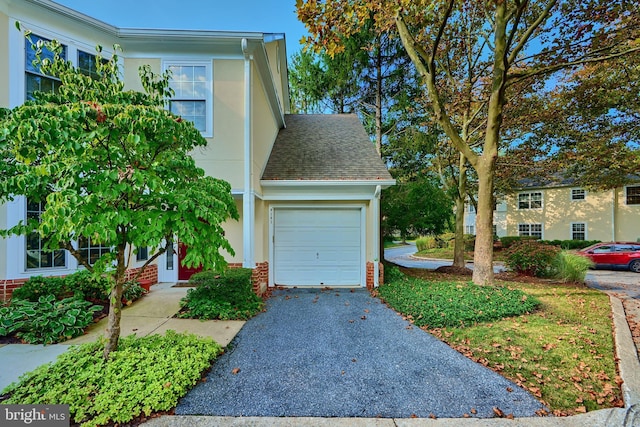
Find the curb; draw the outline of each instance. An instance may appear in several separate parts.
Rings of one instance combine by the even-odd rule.
[[[614,340],[620,375],[623,380],[621,387],[626,409],[640,404],[640,362],[636,348],[628,324],[626,320],[626,316],[622,302],[619,298],[609,294],[612,310],[613,321],[615,333]]]

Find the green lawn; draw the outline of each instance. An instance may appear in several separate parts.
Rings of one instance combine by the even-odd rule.
[[[606,294],[585,286],[536,281],[532,283],[502,282],[495,288],[490,287],[479,293],[466,277],[451,277],[423,270],[413,271],[422,277],[408,280],[393,280],[379,288],[379,296],[411,321],[441,339],[466,356],[498,372],[528,390],[546,404],[554,415],[566,415],[623,405],[616,370],[610,303]],[[496,307],[518,307],[517,301],[504,301],[505,288],[516,292],[512,296],[520,295],[523,309],[527,300],[539,301],[538,308],[529,313],[507,317],[473,321],[468,320],[469,307],[476,312],[496,312]],[[454,320],[443,327],[429,320],[439,316]],[[476,295],[462,299],[464,293]],[[501,310],[508,316],[508,310]],[[462,326],[448,326],[456,323]]]

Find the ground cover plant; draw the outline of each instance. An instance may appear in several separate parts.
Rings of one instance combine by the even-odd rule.
[[[202,378],[202,373],[208,369],[215,358],[222,353],[222,347],[209,338],[202,338],[189,334],[180,334],[169,330],[165,336],[154,335],[142,338],[131,336],[121,339],[116,351],[112,352],[107,362],[102,356],[103,341],[70,348],[52,364],[46,364],[21,377],[20,382],[11,385],[1,392],[9,398],[1,403],[7,404],[69,404],[72,421],[84,426],[121,425],[157,412],[169,411],[176,406],[178,400]]]
[[[181,302],[181,310],[177,317],[184,318],[235,320],[245,320],[254,316],[264,308],[264,301],[253,292],[251,278],[253,270],[242,268],[232,268],[221,273],[213,271],[205,271],[195,274],[190,278],[189,283],[196,288],[189,290]]]
[[[516,277],[519,281],[505,280],[499,275],[498,286],[520,291],[540,303],[535,311],[511,317],[456,326],[438,327],[422,327],[468,357],[503,375],[529,391],[546,405],[554,415],[562,416],[622,405],[620,379],[617,375],[609,301],[606,294],[580,284],[556,282],[546,279]],[[468,283],[468,277],[447,275],[427,270],[402,269],[411,279],[399,279],[394,274],[380,290],[380,294],[388,304],[417,325],[416,319],[428,317],[416,311],[409,313],[403,311],[403,306],[384,296],[389,293],[398,294],[396,298],[408,305],[407,300],[422,301],[424,289],[435,283],[442,288],[444,282],[455,289]],[[431,310],[428,305],[413,303],[413,307]],[[488,297],[487,305],[493,304]]]

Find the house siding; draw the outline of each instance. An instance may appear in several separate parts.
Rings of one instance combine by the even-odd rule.
[[[0,12],[0,34],[2,35],[0,38],[0,58],[9,58],[9,17],[4,13]],[[9,61],[0,61],[0,88],[9,88]],[[9,107],[9,90],[0,90],[0,107]]]
[[[586,223],[586,240],[610,241],[615,240],[635,240],[640,237],[640,233],[637,229],[637,219],[640,215],[640,207],[624,205],[624,189],[601,191],[587,191],[584,200],[571,201],[571,190],[579,187],[561,187],[557,188],[535,188],[523,190],[507,197],[507,235],[518,235],[518,224],[543,224],[543,240],[568,240],[572,238],[571,231],[571,223]],[[518,193],[542,192],[542,209],[518,209]]]

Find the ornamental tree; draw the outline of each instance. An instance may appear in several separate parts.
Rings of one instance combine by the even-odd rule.
[[[344,48],[342,42],[373,20],[377,31],[394,33],[400,40],[422,78],[422,87],[438,125],[447,136],[451,145],[462,154],[477,173],[478,189],[473,281],[478,284],[493,283],[493,218],[494,182],[498,153],[505,148],[503,126],[514,112],[509,106],[546,84],[554,73],[584,65],[617,59],[640,51],[640,29],[637,24],[640,10],[634,2],[603,0],[548,0],[538,1],[516,0],[322,0],[297,0],[298,15],[309,31],[308,43],[327,52],[339,52]]]
[[[0,232],[2,236],[21,235],[39,237],[45,251],[66,250],[86,269],[96,275],[104,274],[111,278],[110,306],[104,357],[116,348],[120,334],[121,302],[126,270],[138,248],[148,247],[149,256],[144,268],[171,248],[176,236],[191,249],[183,262],[187,266],[201,265],[213,269],[223,269],[226,265],[221,249],[233,255],[233,249],[224,237],[222,223],[231,218],[238,219],[238,214],[229,183],[204,174],[188,153],[196,147],[206,145],[206,141],[192,124],[164,109],[166,100],[171,94],[168,74],[156,75],[146,65],[139,69],[144,92],[125,91],[118,65],[118,46],[114,46],[115,54],[108,60],[101,57],[99,47],[95,74],[89,76],[62,59],[60,43],[52,42],[32,46],[36,51],[36,64],[44,75],[55,76],[61,83],[56,93],[36,93],[35,98],[11,110],[0,110],[0,188],[0,204],[23,195],[28,201],[41,203],[42,212],[39,218],[30,218]],[[96,260],[87,260],[80,251],[78,243],[83,237],[112,249]],[[52,60],[41,57],[43,48],[54,53]]]

